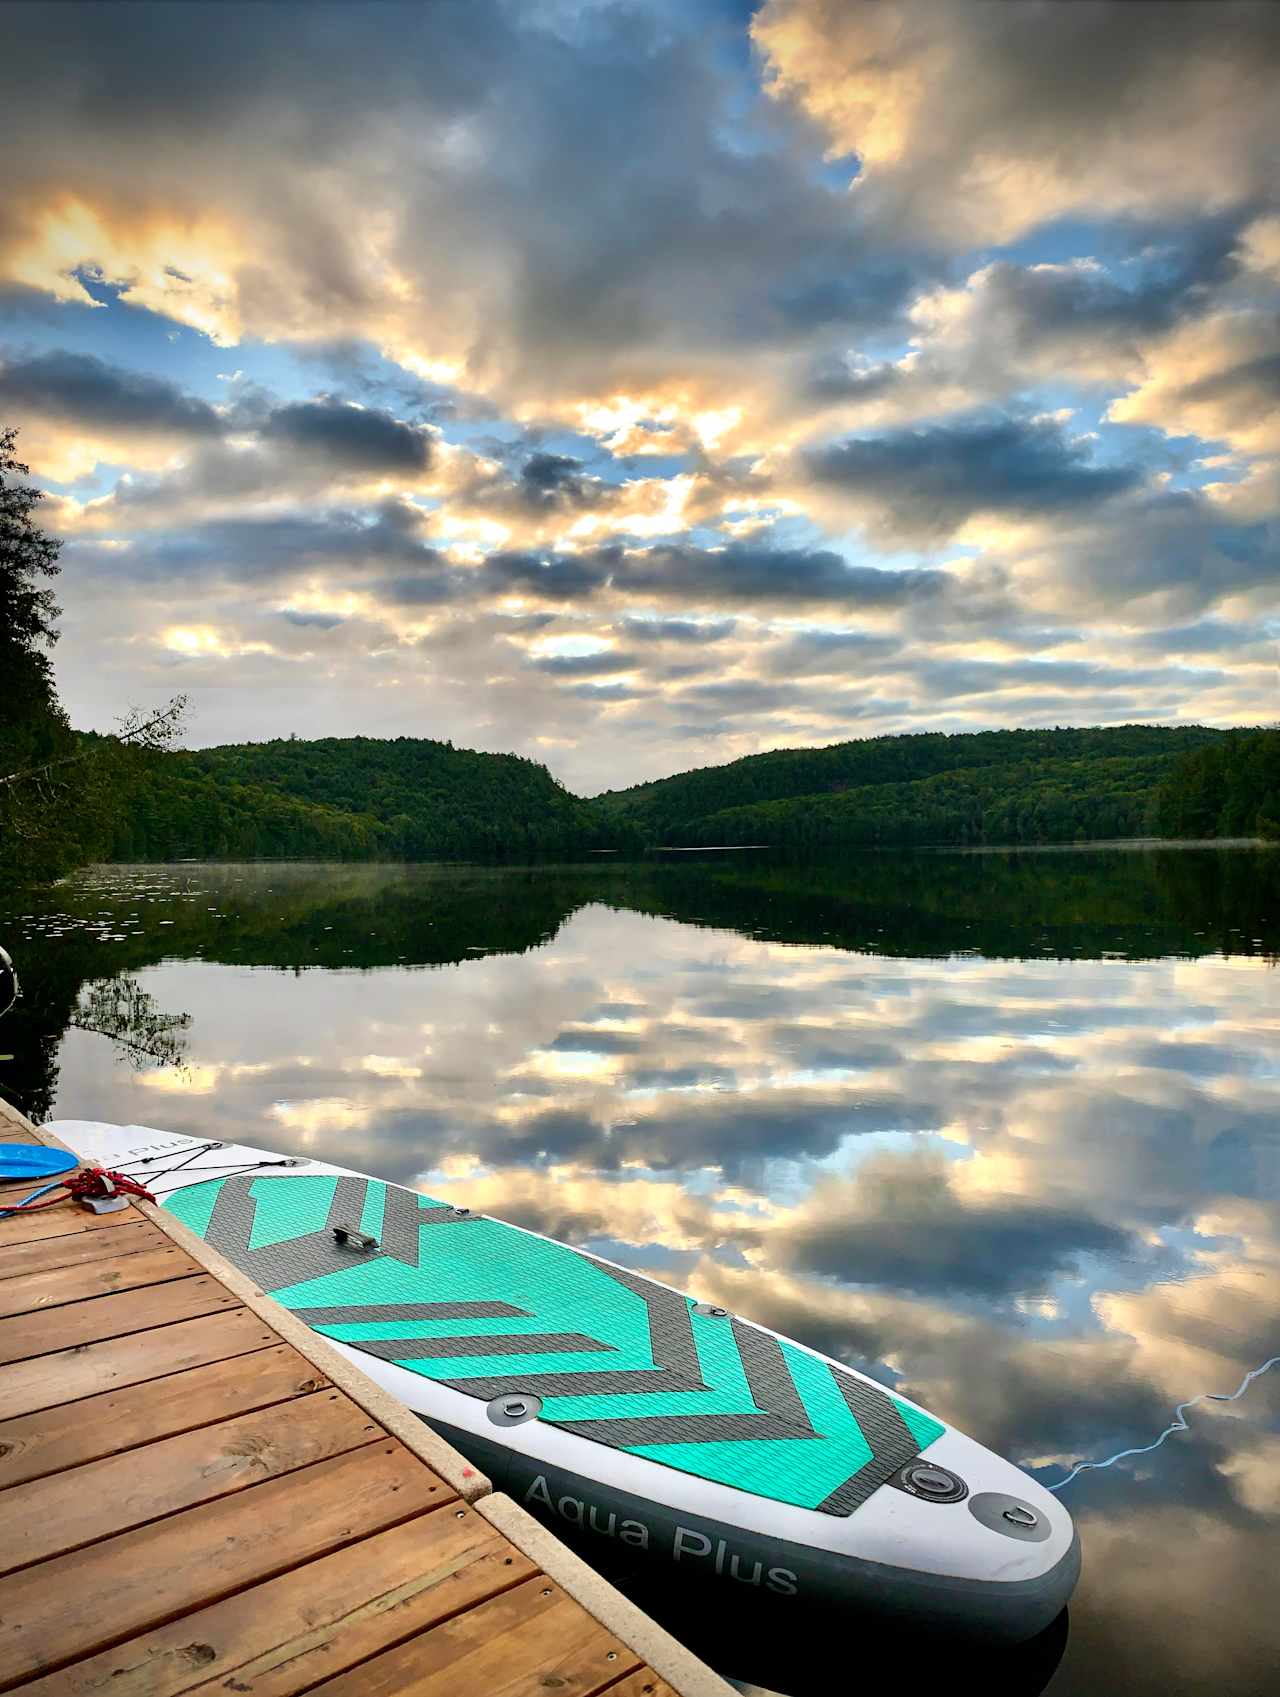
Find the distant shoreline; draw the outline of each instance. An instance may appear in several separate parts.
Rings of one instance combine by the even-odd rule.
[[[1106,848],[1128,850],[1226,848],[1280,848],[1280,840],[1257,837],[1166,838],[1146,836],[1142,837],[1093,839],[1075,843],[1021,843],[978,845],[941,844],[929,846],[929,852],[953,852],[976,855],[1016,851],[1030,853],[1067,853]]]

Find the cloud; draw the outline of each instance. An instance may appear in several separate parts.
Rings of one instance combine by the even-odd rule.
[[[1246,3],[1011,7],[1000,0],[963,5],[927,0],[906,14],[880,7],[850,7],[837,0],[767,0],[750,26],[774,97],[804,112],[820,127],[834,156],[856,156],[859,168],[852,195],[853,204],[888,231],[905,226],[953,242],[1003,242],[1066,214],[1196,212],[1246,202],[1273,187],[1275,128],[1273,89],[1280,62],[1280,23],[1273,8]]]
[[[857,437],[808,451],[802,462],[810,479],[823,490],[836,492],[858,508],[870,508],[876,530],[926,540],[942,540],[956,532],[971,516],[984,513],[1026,515],[1052,513],[1104,502],[1139,485],[1143,473],[1133,466],[1105,467],[1094,464],[1084,443],[1067,440],[1061,426],[1052,420],[980,417],[901,430],[874,437]]]
[[[1220,441],[1247,453],[1280,453],[1280,311],[1255,308],[1240,308],[1211,314],[1185,326],[1149,352],[1142,380],[1111,404],[1109,416],[1119,422],[1152,424],[1171,434],[1194,435],[1208,441]]]
[[[519,481],[523,496],[532,505],[546,507],[581,503],[591,486],[581,477],[582,462],[569,456],[539,452],[531,455],[521,468]]]
[[[730,543],[722,549],[706,549],[685,545],[663,545],[629,555],[619,566],[615,582],[634,593],[676,596],[689,602],[746,601],[768,604],[840,603],[852,606],[893,608],[937,596],[948,582],[947,573],[931,569],[888,569],[852,564],[831,549],[786,547],[765,538]]]
[[[421,429],[404,423],[381,411],[330,400],[291,404],[277,408],[267,419],[262,433],[267,442],[281,442],[305,455],[316,455],[336,462],[347,469],[371,473],[415,475],[428,469],[431,437]]]
[[[199,5],[131,14],[148,47],[138,54],[133,31],[113,32],[95,5],[64,11],[65,32],[26,11],[11,30],[3,103],[15,119],[14,198],[0,238],[0,275],[73,301],[89,298],[76,273],[92,266],[133,305],[165,313],[228,344],[254,337],[340,345],[364,337],[428,381],[455,381],[534,409],[623,394],[676,398],[691,411],[724,405],[743,385],[742,350],[803,345],[821,326],[879,326],[899,312],[912,285],[911,267],[870,245],[772,113],[754,114],[697,20],[642,8],[515,8],[484,0],[465,8],[385,6],[368,21],[325,7],[323,28],[310,28],[311,10],[280,3],[265,14]]]
[[[734,619],[700,620],[673,618],[648,618],[641,616],[628,616],[621,620],[619,628],[634,640],[655,643],[675,643],[681,645],[702,645],[720,642],[732,635],[737,628],[737,623]]]
[[[928,1157],[910,1159],[895,1155],[867,1160],[853,1181],[825,1180],[816,1185],[807,1204],[769,1243],[770,1257],[787,1266],[854,1284],[869,1282],[918,1291],[970,1291],[992,1296],[1031,1291],[1087,1253],[1121,1254],[1128,1246],[1127,1235],[1091,1214],[1013,1198],[987,1198],[977,1205],[958,1194],[944,1165]]]
[[[1103,512],[1059,515],[1053,522],[1051,550],[1045,547],[1048,531],[1033,531],[1006,551],[1007,568],[1020,578],[1030,599],[1076,617],[1107,612],[1122,614],[1127,623],[1182,619],[1243,595],[1255,598],[1259,612],[1274,604],[1274,587],[1280,567],[1280,528],[1270,511],[1256,517],[1228,502],[1191,490],[1145,490]]]
[[[124,436],[137,433],[181,439],[215,437],[223,431],[225,424],[212,406],[186,393],[169,380],[117,366],[93,355],[60,350],[41,354],[11,355],[0,362],[0,407],[20,426],[28,414],[69,424],[90,432]]]
[[[605,650],[597,653],[540,655],[532,658],[529,663],[533,668],[551,676],[574,679],[634,670],[639,656],[628,652]]]
[[[159,666],[198,669],[205,739],[257,730],[264,717],[395,734],[445,724],[457,742],[519,747],[589,789],[783,745],[945,724],[951,730],[1045,716],[1264,719],[1275,685],[1265,669],[1280,507],[1275,361],[1280,250],[1273,167],[1276,24],[1267,8],[959,5],[923,0],[906,15],[829,0],[772,0],[757,11],[664,5],[302,6],[131,6],[9,7],[0,97],[13,131],[0,233],[0,307],[10,328],[0,398],[39,477],[72,485],[43,511],[68,544],[59,679],[79,722],[108,726]],[[1159,677],[1146,640],[1203,626],[1254,631],[1236,644],[1191,635]],[[589,638],[613,659],[548,663],[537,632]],[[197,656],[165,645],[169,630],[214,632]]]

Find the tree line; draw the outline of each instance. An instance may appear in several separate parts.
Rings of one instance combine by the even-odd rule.
[[[295,857],[343,860],[510,859],[581,852],[618,843],[621,834],[592,804],[573,796],[540,764],[524,758],[456,749],[449,743],[420,738],[377,739],[356,737],[309,740],[292,738],[156,756],[148,761],[113,827],[110,859]]]
[[[1227,732],[1201,727],[1130,726],[917,734],[859,740],[826,748],[775,751],[602,796],[601,805],[650,843],[677,846],[756,843],[807,848],[1060,843],[1154,836],[1276,836],[1280,806],[1277,767],[1280,731]]]

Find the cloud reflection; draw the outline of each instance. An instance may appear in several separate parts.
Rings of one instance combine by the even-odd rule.
[[[449,875],[428,872],[432,923],[457,951],[451,964],[361,971],[356,941],[324,941],[337,955],[330,969],[279,974],[242,963],[272,957],[277,944],[251,927],[224,943],[212,919],[198,947],[227,960],[172,958],[197,946],[176,929],[160,932],[169,958],[135,972],[158,1006],[191,1013],[189,1071],[134,1074],[114,1063],[103,1039],[72,1029],[64,1039],[57,1111],[255,1142],[364,1167],[664,1276],[878,1375],[970,1432],[1056,1480],[1076,1460],[1150,1440],[1177,1400],[1228,1387],[1273,1349],[1280,1287],[1276,1125],[1280,1116],[1274,965],[1263,955],[993,959],[972,952],[913,957],[783,941],[626,910],[665,899],[687,911],[715,911],[711,879],[590,884],[548,871],[541,891],[569,916],[550,924],[543,914],[525,952],[466,956],[500,899],[528,873],[489,874],[485,901],[459,872],[453,937]],[[1231,1409],[1194,1415],[1194,1434],[1110,1474],[1082,1475],[1070,1498],[1086,1527],[1080,1656],[1120,1655],[1144,1610],[1194,1613],[1203,1629],[1207,1596],[1238,1635],[1240,1667],[1254,1666],[1257,1567],[1280,1514],[1280,1455],[1265,1424],[1278,1387],[1263,1382]],[[1221,1652],[1176,1623],[1133,1673],[1136,1691],[1191,1690],[1179,1668],[1211,1670]],[[385,901],[376,928],[413,948],[393,923],[397,870],[362,869],[349,908],[324,907],[322,939],[356,938],[382,879]],[[202,867],[188,909],[252,912],[249,886]],[[333,902],[321,874],[286,901],[296,951],[309,899]],[[1081,879],[1115,893],[1103,862],[1061,864],[1080,903]],[[111,906],[111,877],[136,907],[126,874],[107,874],[87,894],[93,912]],[[1231,927],[1232,913],[1187,910],[1191,933]],[[761,928],[786,914],[761,902]]]

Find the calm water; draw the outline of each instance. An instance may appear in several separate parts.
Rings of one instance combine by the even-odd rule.
[[[1053,1483],[1073,1461],[1151,1441],[1184,1396],[1234,1388],[1246,1370],[1280,1349],[1280,851],[1188,850],[879,856],[808,868],[746,856],[527,870],[256,865],[96,868],[0,918],[26,997],[0,1028],[0,1088],[33,1113],[131,1122],[313,1154],[424,1187],[653,1272],[878,1375]],[[1280,1368],[1234,1405],[1205,1407],[1157,1454],[1078,1478],[1065,1495],[1084,1533],[1085,1571],[1068,1623],[1027,1654],[984,1657],[975,1670],[994,1691],[1246,1694],[1272,1689],[1280,1644]],[[843,1688],[794,1645],[744,1647],[743,1633],[676,1623],[740,1680],[790,1692]],[[863,1685],[879,1650],[902,1679],[904,1648],[851,1644],[852,1682]]]

